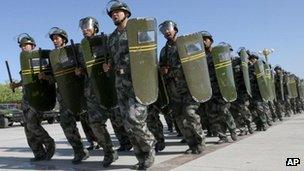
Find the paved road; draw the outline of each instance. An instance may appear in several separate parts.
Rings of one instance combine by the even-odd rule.
[[[201,155],[183,155],[183,152],[187,149],[186,145],[179,143],[180,139],[174,134],[166,133],[166,149],[158,154],[156,158],[155,164],[150,170],[206,170],[277,170],[304,170],[304,164],[301,163],[304,161],[304,114],[300,115],[295,115],[281,123],[277,123],[265,132],[258,132],[248,136],[240,137],[237,142],[219,145],[215,144],[218,138],[207,138],[207,150]],[[33,157],[32,153],[26,143],[24,132],[22,127],[15,127],[4,129],[0,129],[0,170],[102,170],[101,163],[103,156],[102,150],[90,151],[90,158],[79,165],[72,165],[70,161],[73,157],[73,152],[70,145],[67,143],[62,130],[58,123],[50,125],[46,124],[44,126],[50,134],[55,140],[57,149],[55,155],[51,161],[45,161],[32,163],[28,160]],[[132,152],[119,153],[119,159],[107,170],[129,170],[131,166],[137,162]],[[288,157],[296,157],[301,159],[300,165],[287,168],[285,164]],[[112,139],[117,147],[117,140],[114,136],[112,126],[108,123],[108,127],[112,136]],[[83,138],[84,134],[79,124],[79,126]],[[88,145],[86,141],[83,142]]]

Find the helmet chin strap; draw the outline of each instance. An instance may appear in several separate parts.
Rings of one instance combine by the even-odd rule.
[[[118,26],[125,21],[127,17],[125,16],[121,21],[115,22],[113,23],[117,26]]]

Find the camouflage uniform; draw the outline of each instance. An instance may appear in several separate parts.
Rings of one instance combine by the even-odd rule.
[[[277,116],[279,120],[282,120],[283,112],[283,106],[282,106],[284,103],[284,99],[282,99],[282,97],[281,93],[285,93],[280,91],[282,91],[281,89],[281,85],[280,76],[277,72],[275,75],[275,86],[276,100],[274,101],[275,109]]]
[[[23,101],[22,105],[23,113],[24,129],[28,144],[33,152],[34,153],[34,157],[33,161],[38,160],[48,159],[49,161],[53,155],[55,150],[55,146],[54,139],[50,137],[48,133],[46,131],[41,125],[42,119],[42,113],[41,113],[30,107],[26,96],[24,90],[23,93]]]
[[[290,117],[291,111],[291,107],[289,94],[287,86],[287,76],[288,76],[285,72],[284,74],[284,79],[283,83],[284,87],[284,104],[285,116]]]
[[[135,155],[139,162],[141,164],[150,159],[154,160],[154,151],[153,147],[155,142],[154,138],[150,131],[148,130],[146,121],[147,115],[147,106],[141,104],[136,100],[135,95],[132,84],[131,74],[130,67],[130,57],[128,47],[127,37],[126,30],[119,32],[117,28],[110,36],[108,45],[109,45],[111,55],[114,68],[116,72],[115,82],[120,113],[122,115],[124,127],[128,133],[130,139],[134,149]]]
[[[251,114],[249,108],[249,99],[250,97],[247,92],[242,70],[242,68],[241,70],[242,62],[240,58],[236,57],[232,59],[232,63],[234,72],[235,82],[238,96],[236,101],[232,102],[231,105],[231,112],[233,115],[235,119],[237,128],[241,129],[241,131],[245,129],[244,128],[246,125],[248,128],[250,133],[252,133],[251,122]]]
[[[254,65],[250,65],[249,67],[249,71],[250,79],[251,83],[252,97],[250,100],[250,111],[251,111],[253,116],[253,120],[255,123],[257,127],[257,130],[266,130],[266,122],[267,122],[265,110],[265,102],[263,102],[258,85],[258,84],[255,72]]]
[[[60,124],[66,137],[68,141],[72,147],[74,152],[74,156],[82,155],[84,153],[84,149],[79,131],[77,127],[76,120],[76,118],[78,114],[73,113],[65,107],[65,105],[58,89],[57,87],[57,99],[59,103],[60,119]],[[82,115],[79,116],[82,117]]]
[[[209,52],[207,55],[207,59],[210,78],[212,89],[212,98],[208,101],[206,103],[206,107],[205,111],[208,113],[209,121],[212,131],[216,133],[219,137],[221,141],[228,141],[226,133],[227,129],[228,129],[232,136],[236,136],[236,127],[234,119],[230,111],[230,108],[231,104],[223,100],[222,96],[220,92],[219,86],[217,81],[216,74],[213,61],[212,56]]]
[[[205,145],[205,138],[200,121],[200,118],[197,112],[199,104],[194,101],[188,89],[188,86],[185,79],[181,64],[177,50],[176,45],[170,45],[167,41],[166,46],[162,48],[160,55],[160,67],[169,67],[168,73],[164,75],[165,83],[168,90],[169,98],[170,96],[171,109],[173,109],[173,117],[176,121],[178,126],[188,145],[192,153],[200,153],[203,149]]]

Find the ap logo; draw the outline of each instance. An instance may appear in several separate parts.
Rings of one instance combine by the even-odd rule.
[[[286,165],[287,166],[298,166],[296,165],[300,164],[300,158],[287,158]]]

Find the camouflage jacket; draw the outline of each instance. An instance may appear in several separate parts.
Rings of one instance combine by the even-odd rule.
[[[257,78],[255,70],[254,65],[249,65],[249,72],[250,82],[252,94],[252,99],[254,100],[263,101],[260,92],[257,80]]]
[[[241,58],[237,57],[233,57],[235,58],[232,58],[232,64],[234,76],[235,82],[238,98],[248,98],[247,90],[246,87],[243,74],[242,67],[242,63]]]
[[[109,39],[108,43],[110,52],[110,56],[112,63],[112,68],[113,66],[116,74],[115,85],[118,92],[116,93],[122,93],[128,97],[135,97],[135,94],[133,88],[131,74],[130,61],[130,57],[128,45],[126,29],[121,32],[119,32],[117,28],[109,37]]]
[[[276,73],[274,78],[275,84],[275,88],[276,96],[278,100],[283,100],[281,94],[285,92],[283,91],[284,92],[280,92],[283,90],[280,88],[282,87],[280,86],[283,86],[283,81],[284,80],[281,80],[281,78],[284,79],[282,78],[284,77],[280,77],[280,74],[278,73]],[[281,81],[282,81],[282,83],[282,85],[281,84]]]
[[[164,75],[164,78],[170,99],[174,102],[181,103],[193,103],[194,101],[189,91],[188,87],[183,71],[176,45],[170,45],[169,46],[168,41],[165,46],[162,49],[160,53],[159,65],[161,67],[165,66],[169,68],[168,73]]]

